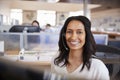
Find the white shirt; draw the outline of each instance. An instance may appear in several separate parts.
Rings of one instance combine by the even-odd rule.
[[[52,72],[57,73],[55,74],[60,74],[65,75],[69,77],[73,77],[82,79],[95,80],[110,80],[109,73],[109,72],[107,68],[103,62],[102,61],[98,59],[92,58],[91,61],[91,66],[89,72],[86,66],[84,67],[83,71],[80,72],[81,69],[83,64],[82,64],[74,71],[70,73],[68,72],[66,66],[60,67],[56,65],[55,66],[52,60],[51,68]]]

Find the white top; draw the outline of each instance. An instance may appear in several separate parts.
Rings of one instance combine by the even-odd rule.
[[[80,72],[81,69],[83,64],[82,64],[74,71],[70,73],[68,72],[66,66],[61,67],[54,65],[53,61],[52,60],[51,69],[53,73],[65,75],[71,77],[71,76],[77,78],[83,79],[96,80],[110,80],[109,73],[107,68],[104,63],[100,60],[98,59],[92,58],[91,61],[91,66],[89,72],[86,66],[84,67],[83,71]]]

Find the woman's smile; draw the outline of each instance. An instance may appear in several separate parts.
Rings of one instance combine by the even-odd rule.
[[[69,44],[73,46],[78,46],[80,43],[81,42],[75,41],[69,41]]]

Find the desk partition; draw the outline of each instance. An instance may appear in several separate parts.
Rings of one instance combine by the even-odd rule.
[[[39,33],[0,33],[0,41],[4,41],[4,53],[5,51],[8,55],[9,53],[9,51],[18,51],[16,52],[17,54],[20,50],[24,49],[26,51],[32,51],[47,52],[54,52],[58,50],[58,42],[59,34],[51,33],[47,33],[41,32]]]
[[[21,34],[17,33],[0,33],[0,41],[4,41],[4,52],[13,51],[17,51],[17,53],[20,49],[20,45],[21,41],[20,38]]]

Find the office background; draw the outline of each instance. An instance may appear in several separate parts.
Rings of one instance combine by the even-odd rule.
[[[104,30],[109,31],[115,31],[119,32],[120,30],[119,26],[120,24],[120,13],[119,15],[120,9],[119,5],[120,1],[118,0],[81,0],[60,0],[57,2],[55,2],[55,0],[18,0],[6,1],[8,0],[0,0],[0,19],[1,31],[6,30],[7,30],[12,26],[10,25],[17,24],[29,24],[35,19],[37,19],[40,23],[41,27],[45,27],[43,26],[47,23],[51,23],[51,25],[55,27],[58,25],[62,25],[64,21],[68,16],[75,15],[85,15],[91,19],[92,23],[92,28],[93,30],[104,31]],[[2,27],[2,26],[6,26],[7,27]]]
[[[101,59],[107,64],[110,64],[108,68],[109,68],[110,74],[112,78],[118,77],[120,72],[120,66],[119,68],[120,58],[120,16],[120,5],[119,7],[120,0],[60,0],[56,3],[55,0],[10,0],[12,1],[4,0],[0,0],[0,41],[4,41],[4,54],[3,58],[14,61],[27,66],[36,68],[37,69],[42,69],[42,68],[49,71],[50,69],[50,61],[52,56],[56,53],[58,49],[57,44],[59,33],[60,30],[66,18],[73,15],[84,15],[88,17],[91,20],[92,24],[92,30],[93,34],[97,34],[99,36],[101,35],[106,38],[100,38],[99,40],[96,37],[96,41],[98,41],[102,39],[104,40],[99,42],[106,45],[99,45],[97,46],[98,50],[97,56]],[[57,30],[52,33],[44,33],[46,32],[40,33],[27,33],[29,34],[21,33],[13,33],[9,32],[9,29],[14,25],[30,25],[33,20],[38,20],[40,23],[40,27],[44,29],[46,24],[48,23],[52,25],[52,27],[56,29]],[[30,37],[34,37],[38,36],[38,41],[29,42],[28,36]],[[19,53],[23,52],[26,54],[21,54]],[[109,53],[112,52],[112,54]],[[109,54],[104,54],[107,53]],[[113,64],[115,65],[110,65]]]

